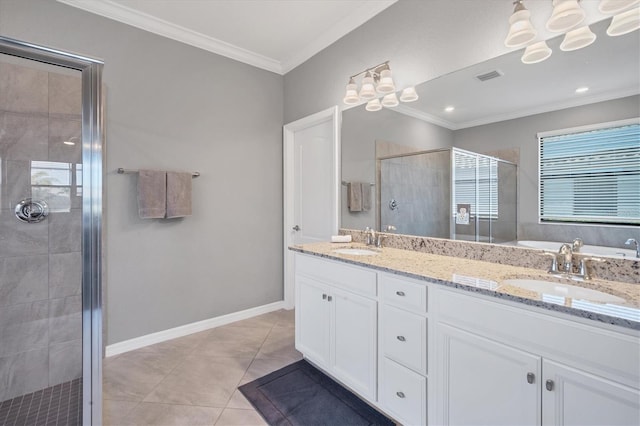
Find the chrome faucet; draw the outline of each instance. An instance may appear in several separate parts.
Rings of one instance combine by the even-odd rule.
[[[563,258],[562,267],[562,271],[569,274],[572,273],[573,249],[572,244],[568,243],[561,244],[558,254]]]
[[[640,258],[640,246],[637,240],[632,238],[629,238],[625,243],[625,245],[635,245],[636,254],[636,258]]]
[[[366,235],[366,245],[370,246],[371,245],[375,245],[376,243],[376,234],[374,229],[369,227],[366,227],[364,231]]]
[[[575,238],[572,243],[572,252],[574,253],[578,253],[583,246],[584,244],[583,240],[580,238]]]

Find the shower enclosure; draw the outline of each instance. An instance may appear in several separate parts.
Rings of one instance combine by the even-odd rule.
[[[102,122],[101,89],[102,62],[0,37],[0,424],[101,424],[101,368],[102,346],[101,301]]]
[[[485,242],[500,243],[515,241],[517,229],[517,165],[494,157],[454,148],[416,152],[379,158],[377,184],[378,229],[383,230],[391,224],[402,234]]]

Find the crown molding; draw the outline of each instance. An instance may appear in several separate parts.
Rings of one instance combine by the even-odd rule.
[[[162,36],[232,59],[269,71],[283,75],[281,62],[253,52],[189,29],[108,0],[95,1],[81,0],[57,0],[58,2],[126,24]]]
[[[628,88],[608,93],[589,96],[580,96],[575,99],[570,99],[566,101],[544,106],[531,108],[508,113],[495,115],[479,119],[456,124],[455,130],[474,127],[504,121],[550,112],[612,100],[640,94],[640,90],[636,87],[634,88]]]
[[[399,0],[384,0],[373,2],[365,2],[359,7],[338,21],[310,43],[284,61],[280,61],[251,51],[189,29],[109,0],[56,0],[61,3],[123,23],[162,36],[253,66],[282,75],[290,71],[359,26]]]
[[[413,108],[406,105],[401,104],[396,107],[392,108],[392,110],[423,121],[446,128],[450,130],[457,130],[458,126],[454,123],[441,118]]]
[[[372,18],[398,1],[399,0],[381,0],[373,2],[365,2],[360,6],[346,15],[307,45],[293,55],[282,61],[282,73],[285,74],[303,63],[353,30],[368,21]]]

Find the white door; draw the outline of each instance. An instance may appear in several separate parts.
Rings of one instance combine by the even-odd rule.
[[[340,182],[340,150],[339,137],[340,127],[338,106],[299,120],[284,126],[284,295],[286,308],[291,309],[294,304],[293,253],[287,249],[291,245],[327,241],[338,231]]]
[[[295,343],[296,348],[308,358],[320,366],[327,368],[330,366],[330,307],[328,287],[311,279],[298,275],[296,279],[297,291],[296,295],[298,308],[296,312]]]
[[[436,334],[439,356],[436,372],[438,379],[437,387],[443,401],[439,405],[438,424],[447,425],[471,425],[512,426],[539,425],[541,421],[540,381],[541,358],[527,353],[492,341],[444,324],[438,324]]]
[[[581,371],[554,362],[543,360],[543,367],[543,426],[553,426],[618,425],[640,425],[640,393],[637,389],[633,389]]]
[[[372,400],[376,399],[377,343],[377,301],[336,289],[332,289],[330,305],[331,304],[334,322],[333,337],[332,370],[336,377],[364,396]]]

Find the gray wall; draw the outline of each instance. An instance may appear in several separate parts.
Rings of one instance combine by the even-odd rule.
[[[611,246],[624,247],[624,241],[631,236],[639,237],[638,227],[591,226],[538,224],[538,197],[537,193],[538,177],[538,146],[536,133],[631,118],[640,116],[640,95],[562,110],[455,131],[453,137],[453,146],[478,152],[483,152],[515,148],[520,150],[519,185],[518,240],[537,240],[570,241],[577,237],[583,238],[586,244],[597,244]]]
[[[108,198],[106,204],[108,344],[240,310],[282,300],[282,163],[283,77],[49,0],[0,0],[0,35],[105,59],[104,82],[106,89],[107,177]],[[193,181],[193,217],[176,220],[141,220],[137,216],[135,175],[116,175],[117,167],[200,171],[201,177]]]
[[[408,116],[385,108],[376,112],[368,112],[362,106],[344,111],[342,117],[342,130],[341,134],[342,154],[341,172],[343,181],[356,181],[376,183],[376,141],[385,141],[400,145],[414,147],[413,151],[450,147],[454,136],[450,130]],[[363,229],[367,226],[373,227],[376,223],[375,207],[366,212],[353,213],[348,211],[346,200],[347,193],[346,187],[342,185],[341,198],[341,227],[351,229]],[[374,190],[372,194],[372,199],[376,199]]]

